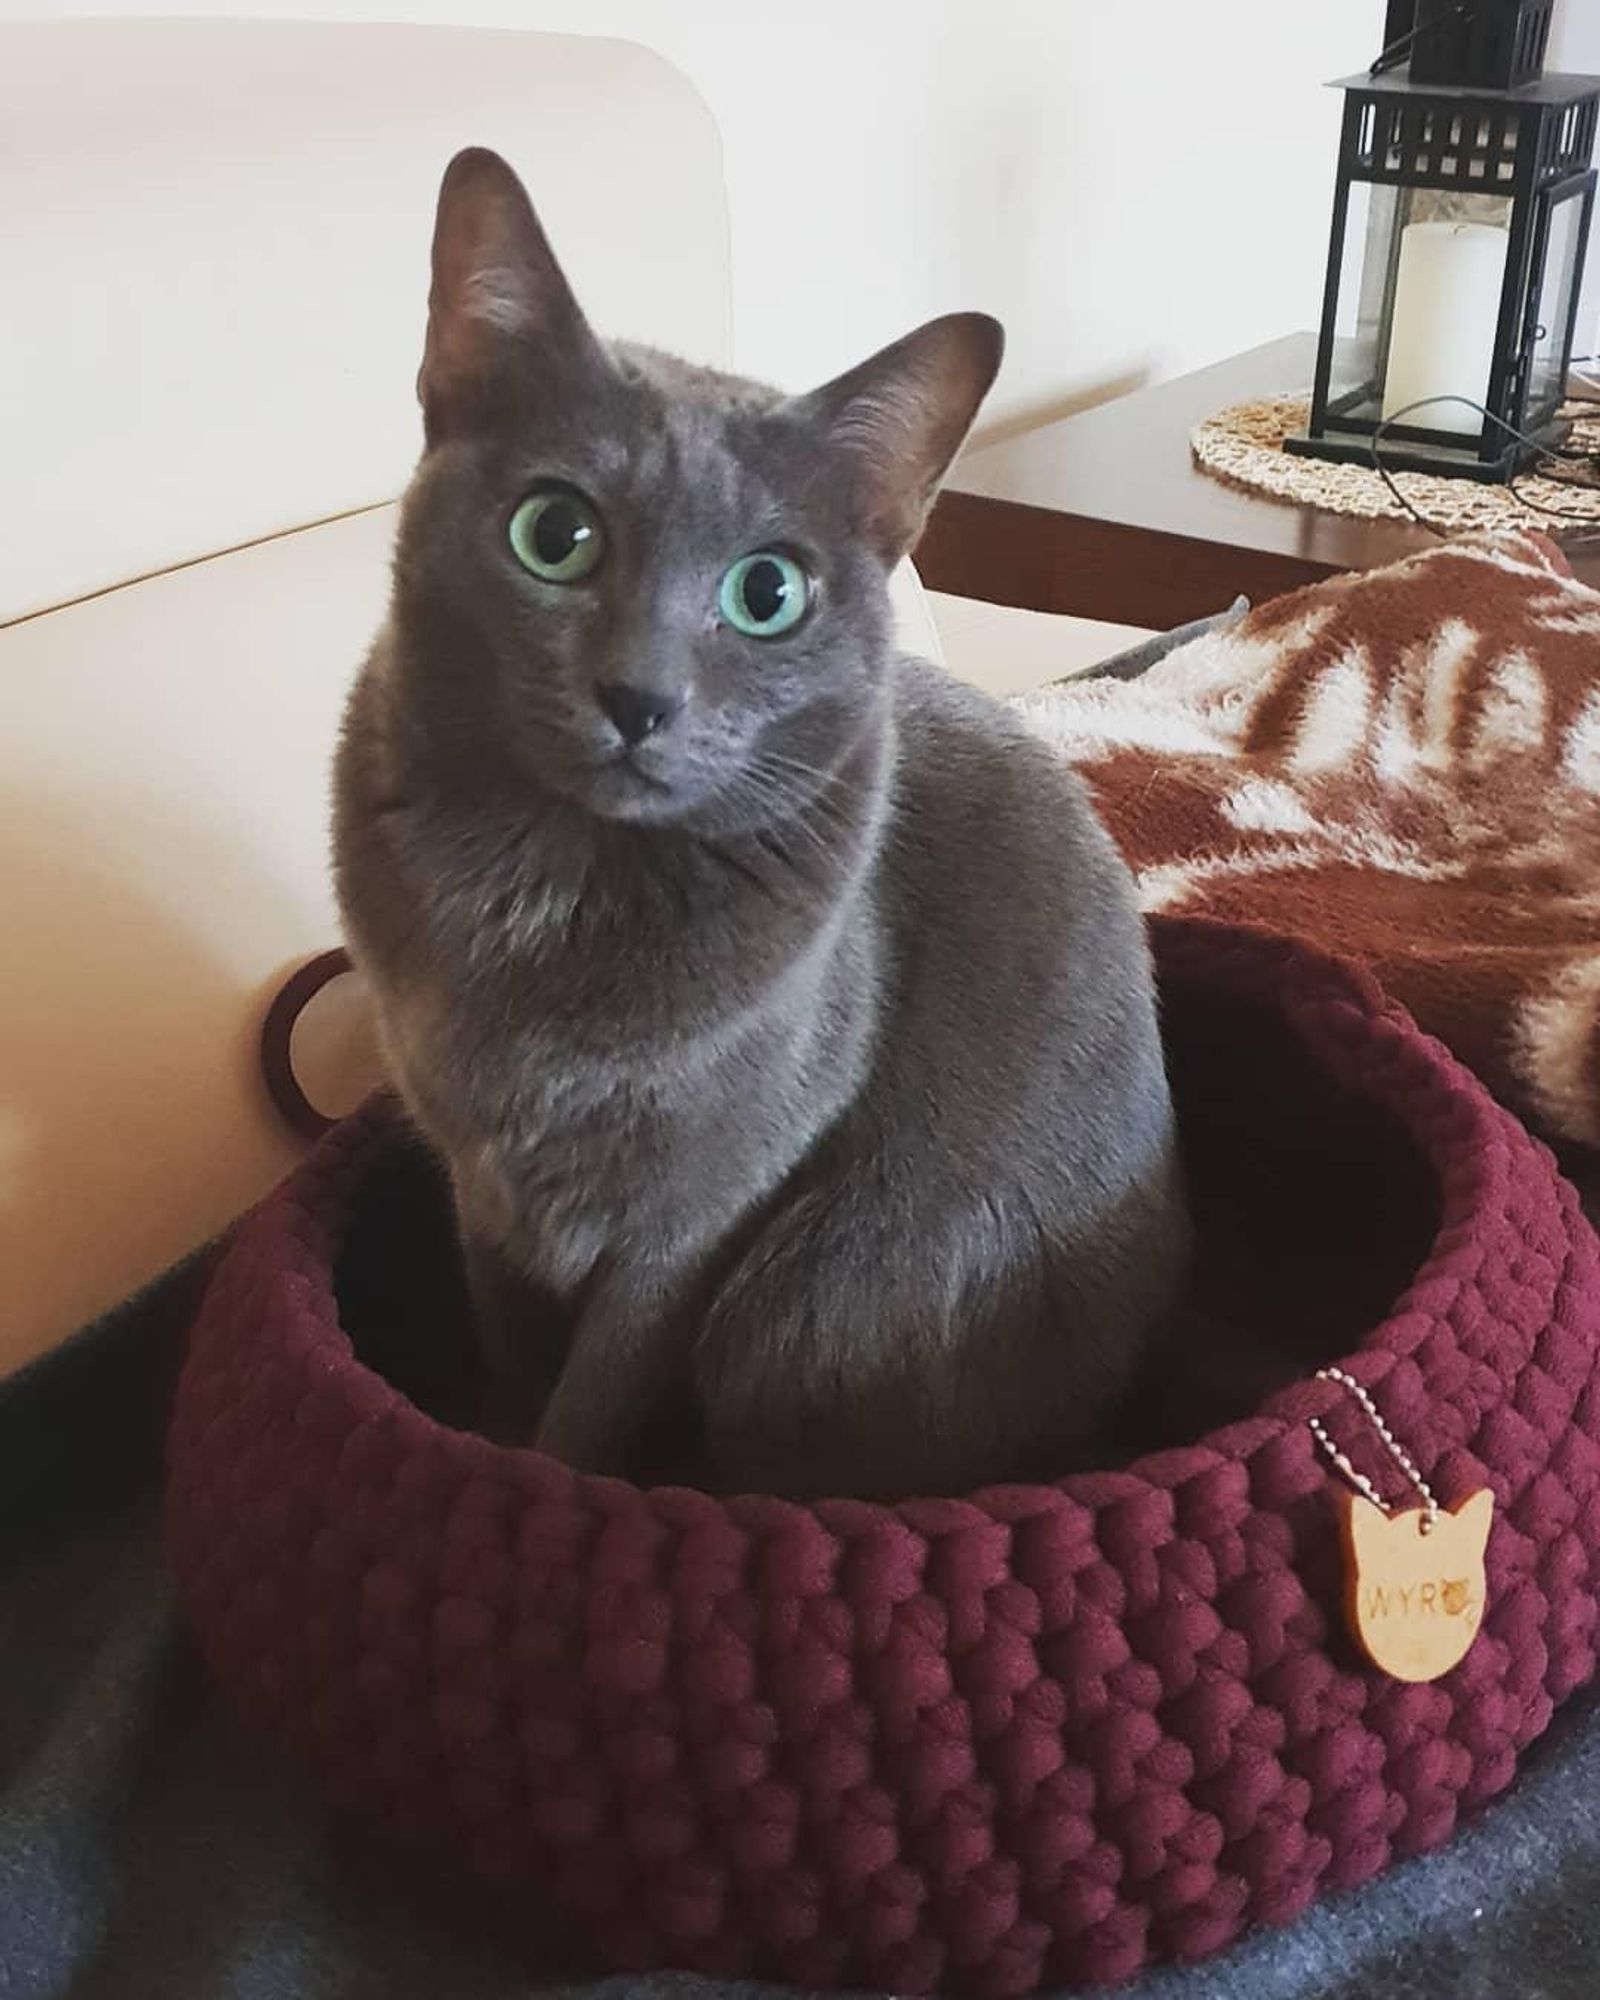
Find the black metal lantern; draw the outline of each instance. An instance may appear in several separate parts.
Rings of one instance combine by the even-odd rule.
[[[1361,75],[1340,81],[1345,98],[1330,249],[1308,435],[1286,439],[1286,449],[1304,455],[1371,463],[1378,432],[1385,465],[1503,481],[1557,443],[1596,177],[1591,165],[1600,110],[1600,76],[1540,75],[1551,0],[1393,0],[1389,19],[1412,17],[1410,73]]]

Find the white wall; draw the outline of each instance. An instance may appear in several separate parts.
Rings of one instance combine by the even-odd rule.
[[[802,381],[940,309],[984,305],[1009,323],[1012,355],[990,418],[1022,418],[1139,376],[1172,373],[1317,320],[1336,139],[1337,98],[1319,85],[1359,65],[1375,45],[1378,0],[1318,8],[1252,0],[817,0],[807,9],[747,6],[737,29],[723,6],[596,0],[587,11],[614,30],[649,39],[699,83],[724,133],[732,213],[737,351],[750,369]],[[559,12],[524,0],[527,15]]]
[[[925,316],[955,306],[987,306],[1009,322],[1013,348],[989,421],[1020,421],[1145,377],[1167,375],[1317,320],[1336,137],[1337,98],[1320,84],[1362,65],[1378,44],[1382,0],[1337,0],[1329,7],[1270,0],[698,0],[436,0],[259,0],[248,10],[178,4],[161,12],[248,12],[342,19],[428,19],[627,35],[658,49],[697,82],[723,132],[732,211],[737,352],[743,367],[797,385],[831,372]],[[115,2],[89,12],[131,14],[149,10]]]
[[[571,245],[569,268],[598,318],[718,363],[730,356],[732,309],[721,142],[703,100],[675,66],[631,40],[482,30],[229,20],[78,21],[0,27],[0,622],[197,556],[391,498],[406,482],[422,441],[414,390],[424,317],[429,235],[440,166],[469,128],[544,187],[548,226]],[[608,109],[633,148],[612,147],[602,135]]]

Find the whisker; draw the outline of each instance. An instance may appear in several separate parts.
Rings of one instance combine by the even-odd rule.
[[[770,894],[770,886],[760,873],[727,848],[717,843],[702,839],[697,843],[702,851],[726,870],[765,894]]]
[[[818,806],[825,810],[838,811],[838,802],[827,796],[829,787],[835,782],[837,774],[818,770],[772,751],[758,752],[753,769],[768,779],[798,806]]]
[[[760,766],[773,774],[792,778],[814,787],[811,795],[817,805],[828,810],[839,811],[839,802],[835,795],[843,773],[837,767],[829,768],[817,767],[768,749],[759,753]]]
[[[757,769],[772,788],[772,797],[784,800],[792,823],[798,825],[821,845],[825,845],[824,832],[838,834],[850,831],[851,821],[844,802],[819,790],[811,790],[781,771],[771,770],[759,763]]]
[[[831,782],[839,776],[837,767],[825,767],[817,766],[770,748],[763,748],[758,754],[762,762],[776,768],[781,768],[807,778]]]
[[[735,784],[735,800],[775,816],[780,826],[763,829],[766,834],[794,832],[810,843],[821,860],[833,860],[834,852],[823,835],[806,817],[807,800],[794,788],[786,786],[754,766],[740,775]],[[781,854],[788,866],[795,866],[791,856]],[[770,841],[764,844],[772,851]]]

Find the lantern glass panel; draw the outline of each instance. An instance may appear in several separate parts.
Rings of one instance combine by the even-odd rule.
[[[1398,227],[1398,212],[1410,193],[1392,185],[1357,182],[1350,186],[1340,269],[1328,397],[1329,419],[1347,418],[1375,423],[1384,351],[1384,319],[1389,282],[1390,248]]]
[[[1592,190],[1592,177],[1585,176],[1553,199],[1549,206],[1535,311],[1525,423],[1530,429],[1550,420],[1565,397],[1568,349],[1579,284],[1588,203]]]
[[[1485,420],[1476,406],[1487,403],[1496,345],[1512,216],[1511,196],[1356,183],[1351,188],[1338,300],[1328,406],[1329,424],[1367,432],[1391,417],[1395,436],[1426,435],[1458,447],[1482,436]]]

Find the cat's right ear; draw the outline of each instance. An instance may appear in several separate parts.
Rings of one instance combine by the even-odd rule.
[[[459,152],[446,169],[439,195],[433,240],[427,340],[417,386],[428,443],[484,423],[512,395],[532,382],[558,391],[586,371],[605,367],[603,351],[584,317],[517,175],[499,155],[481,147]]]
[[[843,486],[853,508],[855,529],[891,564],[910,551],[919,537],[941,481],[996,377],[1004,351],[1004,332],[997,321],[981,313],[957,313],[929,322],[831,383],[795,401],[790,407],[834,448],[833,464],[844,469]]]

